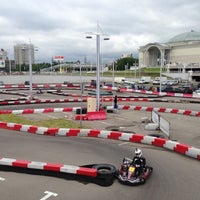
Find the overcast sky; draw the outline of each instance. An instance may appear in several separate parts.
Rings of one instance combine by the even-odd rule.
[[[86,39],[86,32],[91,32],[96,33],[97,29],[97,23],[98,21],[102,31],[110,36],[110,41],[104,40],[101,34],[101,56],[102,62],[106,62],[111,61],[119,57],[123,54],[132,54],[137,58],[139,47],[148,43],[157,42],[165,42],[176,35],[193,30],[200,31],[200,0],[195,0],[191,1],[187,0],[141,0],[139,1],[133,0],[44,0],[9,0],[1,2],[0,9],[0,47],[8,51],[8,57],[13,59],[14,52],[13,48],[15,44],[32,42],[39,50],[36,54],[36,62],[49,62],[53,56],[60,55],[64,56],[66,61],[75,61],[80,60],[82,63],[86,55],[87,61],[95,60],[96,44],[96,36],[91,40]]]

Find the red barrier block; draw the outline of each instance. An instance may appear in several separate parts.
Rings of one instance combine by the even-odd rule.
[[[66,136],[78,136],[79,132],[80,134],[80,129],[70,129],[68,133],[66,133]]]
[[[87,120],[105,120],[106,118],[106,112],[104,111],[97,111],[95,112],[87,112]]]
[[[152,143],[152,145],[160,147],[164,147],[162,146],[166,143],[166,139],[160,138],[155,138],[155,139]]]
[[[123,110],[129,110],[130,108],[130,106],[129,105],[125,105],[124,107],[123,105]]]
[[[63,167],[63,164],[56,164],[52,163],[48,163],[44,166],[44,170],[55,171],[60,171],[61,167]]]
[[[99,133],[100,135],[100,130],[91,130],[88,135],[88,137],[98,137]]]
[[[92,168],[87,168],[81,167],[77,170],[77,174],[79,175],[83,175],[92,177],[96,177],[97,175],[97,170]]]
[[[186,110],[182,113],[185,115],[190,115],[192,111],[190,110]]]
[[[75,120],[82,120],[80,119],[84,120],[87,120],[87,115],[85,114],[83,115],[77,115],[75,116]]]
[[[36,126],[30,126],[28,130],[29,133],[34,133],[35,134],[38,129],[38,127]]]
[[[166,110],[166,108],[160,108],[158,112],[165,112]]]
[[[14,126],[14,130],[20,131],[21,127],[22,129],[22,124],[15,124]]]
[[[108,134],[108,139],[112,139],[119,140],[119,137],[123,136],[122,135],[122,133],[118,132],[111,132],[109,136]]]
[[[58,133],[59,128],[48,128],[47,132],[44,134],[47,135],[55,136],[56,133]]]
[[[177,144],[175,148],[174,147],[174,151],[178,152],[182,154],[184,154],[190,149],[188,148],[192,148],[190,146],[183,144]]]
[[[142,141],[144,139],[144,135],[135,134],[128,140],[131,142],[141,143],[141,139]]]
[[[13,162],[12,165],[12,166],[19,167],[27,168],[28,164],[32,162],[24,160],[23,160],[17,160]]]

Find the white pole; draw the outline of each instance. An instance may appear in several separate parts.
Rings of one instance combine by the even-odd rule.
[[[161,79],[162,77],[162,73],[163,63],[164,57],[163,59],[164,55],[164,50],[162,49],[160,49],[161,54],[161,58],[160,69],[160,92],[162,92],[162,83],[161,85],[162,81]]]
[[[113,65],[115,65],[115,61],[113,61],[112,75],[113,81],[112,87],[115,87],[115,80],[114,82],[115,77],[114,70],[115,70],[115,66]]]
[[[96,61],[97,62],[96,65],[96,92],[97,90],[96,95],[96,105],[97,103],[96,111],[99,111],[100,105],[100,34],[97,33],[96,36],[96,52],[97,56]]]
[[[29,94],[31,100],[32,98],[32,62],[31,49],[31,42],[29,45],[29,68],[30,82],[30,93]]]

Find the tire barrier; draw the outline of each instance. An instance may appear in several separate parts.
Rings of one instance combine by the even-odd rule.
[[[0,123],[0,128],[31,133],[34,134],[44,135],[55,136],[62,136],[69,137],[67,136],[86,137],[91,137],[98,138],[111,139],[124,141],[152,145],[157,147],[161,147],[166,149],[171,150],[184,155],[200,160],[200,149],[184,144],[178,143],[180,142],[172,141],[167,139],[154,137],[150,136],[146,136],[141,134],[136,134],[126,133],[115,131],[98,130],[90,129],[76,129],[54,128],[40,127],[29,125],[24,125],[15,123],[1,122]]]

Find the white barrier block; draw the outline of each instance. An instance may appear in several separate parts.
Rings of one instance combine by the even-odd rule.
[[[24,110],[14,110],[13,109],[12,114],[22,114]]]
[[[122,133],[122,136],[120,137],[119,138],[120,141],[129,141],[130,139],[134,134],[128,133]]]
[[[60,168],[60,172],[71,173],[72,174],[76,174],[76,173],[79,168],[80,167],[69,165],[64,165],[64,166]]]
[[[57,133],[56,136],[66,136],[66,135],[69,131],[71,129],[66,129],[68,128],[64,129],[66,128],[60,128]]]
[[[199,154],[200,156],[200,149],[194,148],[196,147],[193,147],[189,148],[189,149],[186,153],[186,155],[196,158],[198,157]]]
[[[109,135],[111,131],[101,131],[99,135],[98,134],[98,138],[108,138],[108,134]]]
[[[33,161],[27,165],[27,168],[36,169],[42,169],[43,170],[45,165],[48,163],[42,162],[37,162]]]
[[[30,127],[30,125],[22,125],[21,129],[20,130],[20,131],[27,132]]]
[[[12,163],[16,161],[16,159],[5,158],[1,158],[3,159],[0,159],[0,164],[3,165],[12,166]]]
[[[168,140],[167,140],[165,144],[162,146],[167,149],[174,150],[174,148],[175,148],[178,143],[179,145],[179,143],[174,141]]]
[[[36,134],[43,135],[44,135],[44,131],[45,132],[49,129],[46,127],[38,127],[37,132],[36,130]]]
[[[87,137],[91,129],[80,129],[80,134],[79,132],[78,136]]]
[[[142,142],[140,143],[148,144],[152,145],[152,143],[155,139],[157,137],[148,136],[144,136],[144,139],[140,141]]]
[[[44,109],[34,109],[34,113],[43,113],[44,111]]]
[[[166,108],[165,111],[165,113],[171,113],[172,109],[170,108]]]

